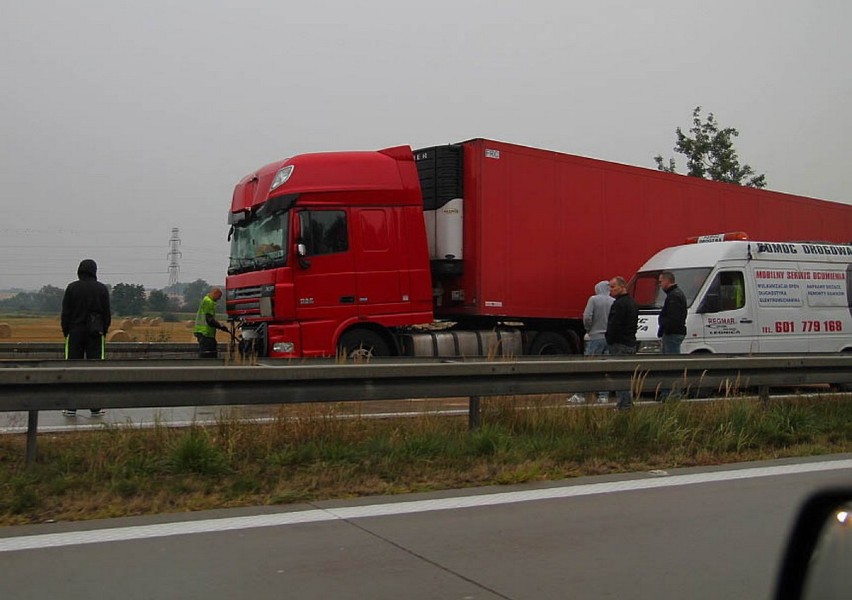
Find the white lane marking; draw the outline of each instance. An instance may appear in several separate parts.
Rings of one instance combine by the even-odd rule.
[[[114,528],[86,531],[0,538],[0,552],[4,552],[174,536],[280,526],[338,520],[410,514],[430,511],[449,510],[612,493],[765,477],[846,469],[852,469],[852,459],[732,470],[591,484],[572,485],[515,492],[500,492],[489,494],[349,507],[309,510],[274,514]]]

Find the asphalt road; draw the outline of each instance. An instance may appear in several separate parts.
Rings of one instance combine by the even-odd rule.
[[[0,598],[62,598],[72,600],[98,598],[231,599],[235,598],[386,599],[713,598],[765,598],[770,594],[783,546],[799,505],[812,490],[831,484],[852,484],[852,454],[708,468],[577,479],[549,484],[477,489],[299,505],[73,523],[0,528]]]

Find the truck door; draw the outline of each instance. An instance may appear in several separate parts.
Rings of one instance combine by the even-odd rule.
[[[363,317],[398,313],[400,304],[409,294],[407,287],[408,278],[403,278],[403,248],[399,238],[400,227],[397,221],[400,215],[398,209],[388,207],[354,208],[352,214],[352,236],[355,248],[354,259],[357,272],[356,279],[358,312]]]
[[[752,297],[751,290],[746,288],[746,280],[743,270],[734,268],[718,271],[706,291],[697,312],[701,314],[704,338],[707,344],[717,353],[755,353],[760,351],[757,324],[754,313],[756,303]]]
[[[357,295],[353,253],[350,247],[348,216],[345,210],[306,209],[296,213],[296,243],[304,245],[305,256],[295,256],[294,281],[296,318],[301,324],[303,352],[333,353],[330,345],[339,324],[344,321],[355,317],[357,313]]]

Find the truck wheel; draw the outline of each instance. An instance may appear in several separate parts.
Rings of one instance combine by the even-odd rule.
[[[535,356],[566,355],[576,353],[567,339],[559,333],[551,331],[545,331],[539,333],[533,340],[528,349],[528,354]]]
[[[386,341],[378,333],[365,329],[354,329],[343,334],[340,339],[338,345],[338,354],[349,359],[358,360],[368,360],[374,357],[381,357],[390,356],[390,350]]]

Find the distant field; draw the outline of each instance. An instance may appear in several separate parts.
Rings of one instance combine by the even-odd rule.
[[[139,318],[132,319],[120,317],[113,317],[110,333],[120,329],[126,332],[130,341],[147,342],[175,342],[182,343],[195,341],[188,318],[183,319],[177,322],[156,322],[152,323],[151,319]],[[59,342],[63,341],[59,317],[16,317],[0,317],[0,342]],[[9,328],[3,327],[4,323]]]

